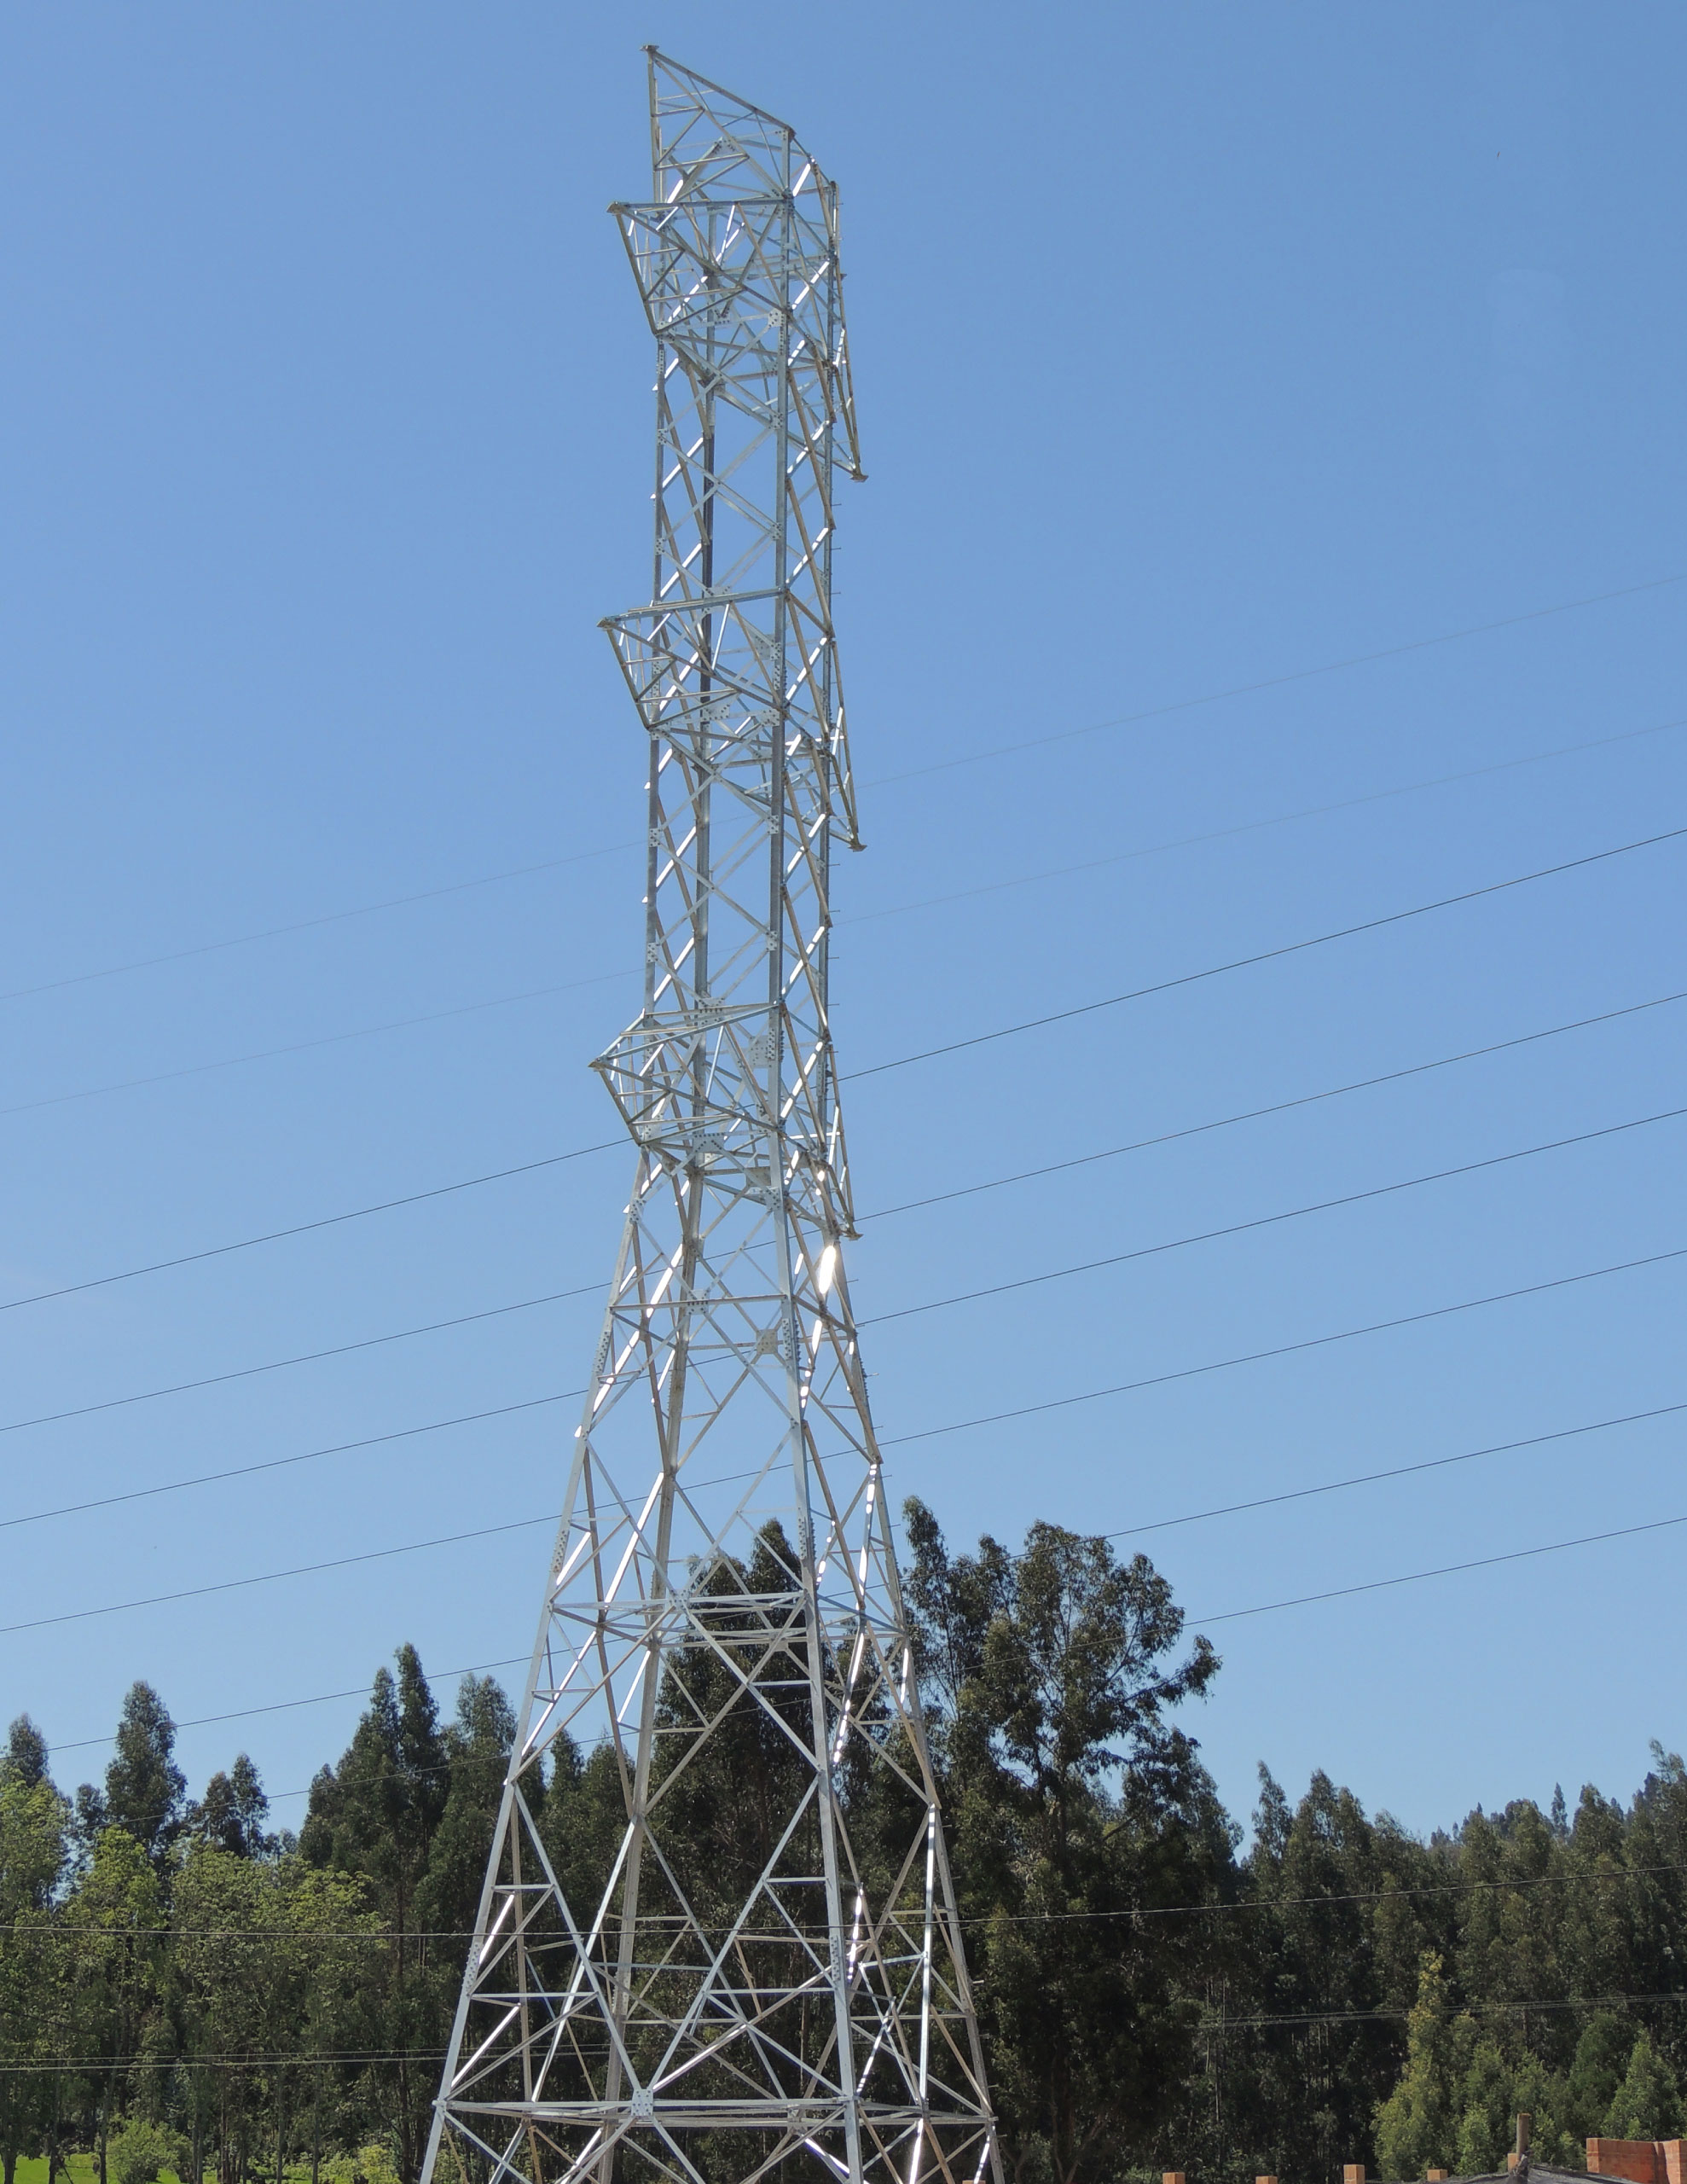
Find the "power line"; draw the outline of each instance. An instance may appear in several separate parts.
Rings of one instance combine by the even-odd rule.
[[[1189,1618],[1209,1624],[1238,1619],[1406,1585],[1445,1576],[1493,1567],[1594,1544],[1636,1536],[1687,1525],[1687,1515],[1680,1515],[1522,1549],[1246,1608]]]
[[[1686,717],[1417,781],[1398,785],[1351,798],[1132,849],[875,910],[846,914],[833,921],[838,926],[851,926],[913,913],[1063,878],[1110,868],[1122,863],[1233,839],[1243,835],[1361,808],[1367,805],[1669,732],[1687,723]]]
[[[862,1218],[884,1218],[947,1199],[998,1188],[1291,1110],[1600,1025],[1687,1000],[1687,991],[1677,991],[1499,1042],[1114,1147],[884,1209]],[[260,1246],[604,1153],[621,1150],[629,1141],[616,1138],[252,1235],[0,1303],[0,1313],[14,1310]]]
[[[1261,1894],[1165,1905],[1136,1905],[1060,1912],[1012,1912],[1004,1909],[960,1918],[958,1924],[975,1928],[1000,1923],[1023,1926],[1071,1926],[1296,1909],[1317,1909],[1394,1900],[1523,1893],[1541,1887],[1576,1887],[1663,1874],[1687,1874],[1687,1867],[1674,1860],[1623,1865],[1614,1873],[1562,1872],[1487,1879],[1472,1878],[1428,1884],[1400,1883],[1390,1878],[1382,1887],[1292,1896]],[[364,1926],[357,1927],[130,1926],[86,1934],[51,1922],[13,1924],[8,1931],[16,1934],[55,1935],[97,1945],[114,1934],[121,1938],[314,1939],[368,1942],[472,1940],[474,1930]],[[733,1930],[705,1926],[699,1920],[670,1913],[648,1920],[676,1930],[722,1936]]]
[[[1294,1208],[1032,1275],[1021,1277],[862,1318],[861,1326],[881,1324],[1098,1271],[1205,1242],[1226,1238],[1460,1176],[1687,1116],[1687,1107],[1680,1107]]]
[[[1274,1912],[1381,1902],[1395,1898],[1419,1898],[1512,1893],[1550,1886],[1576,1887],[1611,1879],[1626,1879],[1656,1874],[1687,1873],[1687,1867],[1676,1861],[1623,1866],[1615,1875],[1591,1875],[1584,1871],[1539,1874],[1489,1880],[1474,1879],[1434,1884],[1398,1884],[1392,1880],[1376,1889],[1296,1896],[1260,1895],[1186,1904],[1127,1907],[1120,1909],[1063,1913],[995,1914],[962,1921],[971,1926],[988,1925],[999,1918],[1010,1924],[1066,1924],[1215,1915],[1243,1911]],[[459,1934],[438,1938],[464,1938]]]
[[[1615,1993],[1579,1998],[1534,1998],[1494,2001],[1467,2001],[1459,2006],[1461,2013],[1491,2016],[1524,2012],[1591,2011],[1622,2004],[1642,2003],[1649,2004],[1687,2001],[1687,1990],[1673,1990],[1644,1994]],[[1392,2008],[1383,2003],[1370,2010],[1255,2014],[1204,2022],[1203,2030],[1215,2032],[1325,2024],[1406,2022],[1410,2015],[1409,2008]]]
[[[157,1606],[180,1602],[390,1559],[558,1522],[555,1513],[522,1520],[515,1520],[399,1546],[333,1559],[314,1564],[192,1588],[169,1594],[78,1610],[0,1626],[0,1635],[10,1635]]]
[[[1305,1095],[977,1183],[964,1186],[858,1216],[861,1224],[1040,1178],[1365,1090],[1379,1087],[1687,1000],[1687,989],[1649,1000]]]
[[[144,2054],[133,2056],[46,2060],[0,2064],[0,2077],[56,2076],[138,2071],[163,2071],[209,2070],[241,2071],[315,2066],[330,2063],[374,2064],[406,2062],[440,2062],[443,2051],[401,2050],[347,2050],[337,2051],[281,2052],[244,2057]]]
[[[1122,1539],[1407,1476],[1686,1412],[1687,1401],[1558,1429],[1404,1466],[1400,1466],[1125,1528],[1102,1536],[1110,1540]],[[360,1686],[190,1719],[172,1724],[179,1731],[365,1696],[368,1686]],[[472,1664],[426,1675],[430,1685],[449,1682],[454,1678],[525,1664],[527,1654],[489,1663]],[[53,1742],[54,1753],[112,1745],[116,1740],[110,1735]],[[302,1791],[271,1792],[277,1798],[309,1793]],[[163,1487],[137,1491],[154,1494],[174,1490]],[[733,1482],[726,1478],[707,1482],[712,1486]],[[178,1486],[206,1482],[192,1480],[177,1483]],[[283,1464],[308,1459],[278,1459]],[[135,1498],[133,1495],[110,1498],[119,1500]],[[566,1399],[549,1397],[541,1403]],[[12,1524],[34,1520],[14,1519]]]
[[[1560,603],[1493,623],[1468,626],[1371,653],[1354,656],[1288,675],[1206,694],[984,752],[971,752],[897,775],[869,777],[863,787],[889,786],[952,767],[976,764],[1055,741],[1070,740],[1336,672],[1687,582],[1687,576],[1672,576],[1636,586]],[[63,977],[0,993],[0,1003],[185,961],[475,890],[630,851],[640,844],[629,839],[339,911]],[[1666,730],[1681,723],[1673,722],[1560,748],[1278,818],[1252,822],[1256,828],[1277,825],[1387,797],[1469,779]],[[1247,828],[1233,828],[1126,855],[1147,855],[1218,839]]]
[[[850,1072],[848,1081],[855,1081],[1085,1016],[1394,925],[1686,837],[1687,827],[1678,827],[1653,835],[1359,922],[1129,990],[947,1043]]]
[[[1022,1287],[1032,1286],[1281,1223],[1503,1165],[1545,1152],[1555,1151],[1687,1114],[1684,1108],[1609,1126],[1408,1179],[1116,1255],[1081,1266],[1023,1278],[956,1297],[927,1301],[877,1316],[877,1320],[894,1320]],[[199,1390],[349,1354],[598,1292],[599,1285],[589,1284],[540,1296],[287,1357],[139,1391],[31,1418],[0,1423],[0,1436]],[[1051,1167],[967,1187],[961,1190],[887,1210],[896,1214],[953,1197],[973,1194],[1072,1166],[1083,1165],[1139,1147],[1127,1145]],[[1166,1136],[1186,1136],[1224,1126],[1215,1122]],[[1336,1095],[1333,1092],[1307,1095],[1301,1101],[1278,1104],[1291,1106]],[[19,1522],[40,1519],[0,1519],[0,1529]],[[1142,1147],[1162,1142],[1164,1139],[1140,1141]],[[1417,1066],[1419,1070],[1443,1066],[1433,1063]],[[1252,1110],[1255,1116],[1277,1110]],[[1226,1120],[1250,1119],[1251,1115]]]
[[[880,1440],[882,1449],[1073,1406],[1412,1325],[1687,1257],[1687,1246],[1651,1256],[1398,1318],[1068,1396],[973,1419],[958,1420]],[[337,1455],[583,1397],[584,1390],[566,1391],[290,1455],[270,1459],[0,1520],[0,1530],[45,1521],[284,1468]]]
[[[270,2069],[337,2063],[439,2062],[444,2051],[409,2050],[285,2051],[246,2057],[159,2056],[152,2054],[0,2064],[0,2076],[71,2074],[121,2070]],[[1618,1990],[1581,1997],[1558,1996],[1460,2002],[1459,2013],[1490,2017],[1526,2012],[1588,2012],[1603,2008],[1687,2002],[1687,1990],[1661,1990],[1647,1993]],[[1377,2025],[1406,2022],[1410,2010],[1382,2003],[1366,2010],[1255,2013],[1203,2020],[1202,2031],[1217,2033],[1329,2024]],[[988,1984],[975,1974],[974,1984]]]
[[[617,1139],[574,1149],[258,1234],[34,1293],[0,1304],[0,1311],[10,1311],[244,1251],[563,1164],[600,1153],[618,1149],[628,1141]]]
[[[1548,1281],[1355,1327],[1140,1379],[880,1439],[880,1448],[890,1448],[1050,1412],[1227,1369],[1273,1359],[1551,1292],[1586,1282],[1687,1258],[1687,1246]]]
[[[881,1442],[884,1448],[1046,1410],[1053,1409],[1320,1346],[1470,1310],[1687,1257],[1687,1246],[1667,1252],[1447,1306],[1438,1307],[1391,1321],[1315,1338],[1239,1357],[1217,1361],[1134,1382],[1051,1400],[989,1418],[958,1421]],[[0,1627],[2,1635],[211,1595],[463,1542],[556,1521],[554,1516],[543,1515],[498,1526],[473,1530],[300,1567],[203,1586],[136,1600],[113,1603]],[[1197,1619],[1214,1621],[1304,1604],[1297,1600]],[[1447,1572],[1432,1570],[1402,1579],[1379,1581],[1379,1585],[1407,1583]],[[1625,1533],[1588,1536],[1588,1540],[1560,1543],[1565,1545],[1590,1543],[1597,1539],[1628,1536]],[[1661,1520],[1665,1526],[1684,1522],[1687,1518]],[[1557,1547],[1527,1551],[1531,1554],[1558,1551]],[[1448,1568],[1487,1566],[1480,1562]],[[561,1395],[538,1401],[563,1400]],[[729,1482],[716,1480],[701,1484],[717,1484]],[[1352,1590],[1373,1589],[1377,1587],[1357,1587]],[[1642,1525],[1637,1531],[1659,1528]]]
[[[1136,989],[848,1072],[849,1082],[1107,1009],[1406,921],[1680,838],[1687,828],[1680,828],[1531,872]],[[629,973],[616,972],[241,1054],[43,1097],[0,1108],[0,1118],[306,1052],[393,1031],[422,1025],[620,979]]]
[[[885,786],[1119,728],[1157,719],[1409,654],[1473,636],[1501,631],[1591,606],[1609,603],[1687,582],[1687,574],[1674,575],[1458,630],[1273,677],[1029,739],[967,753],[879,778],[875,786]]]
[[[81,973],[0,993],[0,1003],[91,983],[148,968],[161,967],[326,926],[468,892],[629,851],[640,845],[631,840],[582,851],[333,913],[322,914],[251,933],[191,945],[186,948]]]
[[[0,1519],[0,1530],[14,1528],[255,1475],[468,1424],[478,1423],[580,1397],[584,1391],[567,1391],[527,1399],[281,1457],[272,1458],[146,1487],[134,1489],[31,1513]]]
[[[370,1686],[364,1684],[354,1687],[171,1722],[174,1733],[217,1724],[350,1699],[368,1698]],[[425,1675],[424,1681],[432,1685],[444,1683],[457,1676],[487,1674],[493,1670],[525,1664],[530,1656],[525,1654],[484,1664],[472,1664]],[[74,1750],[101,1747],[115,1744],[116,1735],[52,1742],[50,1751],[53,1757]]]
[[[1132,1526],[1104,1535],[1110,1540],[1128,1538],[1402,1478],[1640,1422],[1687,1412],[1687,1402],[1679,1402],[1409,1464],[1399,1466]]]
[[[481,1310],[440,1321],[187,1381],[111,1398],[51,1414],[0,1424],[0,1434],[10,1433],[240,1380],[483,1321],[601,1292],[602,1284],[597,1283]],[[0,1529],[22,1519],[0,1519]]]
[[[140,1089],[343,1043],[392,1031],[425,1025],[612,981],[629,975],[617,971],[437,1011],[145,1076],[43,1097],[0,1108],[0,1119],[133,1089]]]

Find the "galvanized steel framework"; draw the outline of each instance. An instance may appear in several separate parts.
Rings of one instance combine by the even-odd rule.
[[[652,201],[612,206],[657,345],[656,555],[652,603],[605,622],[651,745],[644,1009],[596,1064],[637,1146],[635,1176],[424,2173],[539,2183],[796,2175],[962,2184],[1000,2168],[842,1249],[855,1228],[828,1014],[831,857],[835,840],[860,847],[830,604],[833,489],[839,471],[861,477],[843,313],[835,189],[785,125],[650,49]],[[571,1901],[538,1814],[543,1763],[561,1734],[611,1743],[620,1786],[612,1857]],[[698,1858],[698,1799],[724,1754],[747,1755],[783,1800],[757,1824],[719,1821],[757,1848],[728,1906]]]

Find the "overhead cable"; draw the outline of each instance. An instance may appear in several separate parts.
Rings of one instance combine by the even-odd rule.
[[[1013,1279],[861,1318],[860,1326],[878,1325],[1099,1271],[1209,1241],[1232,1237],[1307,1217],[1395,1194],[1429,1184],[1503,1166],[1539,1155],[1678,1119],[1687,1114],[1685,1106],[1316,1202],[1038,1274]]]
[[[81,2074],[91,2069],[174,2071],[184,2068],[241,2071],[336,2062],[443,2061],[444,2050],[280,2052],[239,2058],[144,2055],[0,2064],[0,2076]],[[1238,2014],[1201,2018],[1199,2030],[1207,2036],[1272,2029],[1342,2024],[1383,2026],[1407,2021],[1411,2011],[1381,2003],[1371,2008],[1314,2012]],[[1582,1997],[1520,1998],[1500,2001],[1467,2001],[1460,2005],[1461,2013],[1486,2017],[1533,2012],[1588,2012],[1638,2004],[1655,2005],[1687,2002],[1687,1989],[1647,1992],[1614,1991]],[[973,1985],[988,1984],[988,1978],[974,1974]]]
[[[0,1108],[0,1118],[10,1117],[134,1089],[140,1089],[340,1044],[392,1031],[425,1025],[620,979],[629,974],[616,972],[457,1006],[454,1008],[351,1030],[144,1076],[38,1098]]]
[[[0,1423],[0,1434],[6,1434],[229,1383],[516,1314],[558,1302],[602,1292],[600,1282],[500,1305],[305,1353],[132,1393],[31,1418]]]
[[[0,1312],[16,1310],[256,1247],[584,1158],[623,1148],[629,1141],[618,1137],[247,1237],[1,1302]],[[1151,1138],[954,1192],[937,1194],[937,1199],[965,1194],[966,1190],[996,1188],[1096,1159],[1104,1159],[1374,1087],[1680,1002],[1687,994],[1677,991],[1518,1037]],[[866,1217],[883,1218],[937,1199],[907,1202]],[[880,1071],[903,1066],[900,1061],[875,1066]],[[903,1062],[926,1058],[913,1054]]]
[[[1441,1456],[1397,1466],[1123,1528],[1103,1536],[1112,1541],[1192,1525],[1459,1465],[1490,1457],[1687,1412],[1687,1402],[1678,1402]]]
[[[0,1311],[9,1311],[245,1251],[576,1160],[624,1146],[626,1139],[617,1139],[571,1150],[241,1239],[31,1294],[0,1304]]]
[[[1076,1266],[1022,1278],[953,1297],[927,1301],[862,1320],[862,1325],[897,1319],[1044,1283],[1272,1225],[1587,1142],[1687,1114],[1685,1107],[1610,1125],[1459,1165],[1117,1254]],[[20,1420],[0,1422],[0,1436],[236,1381],[490,1320],[601,1292],[595,1282],[325,1348]],[[971,1186],[916,1205],[981,1192],[1139,1148],[1128,1145],[1018,1176]],[[1186,1136],[1223,1125],[1211,1123],[1174,1136]],[[897,1213],[914,1209],[907,1205],[887,1210]],[[0,1529],[20,1519],[0,1519]],[[1139,1141],[1142,1146],[1164,1141],[1159,1139]],[[1314,1101],[1334,1094],[1307,1095]]]
[[[1687,1412],[1687,1401],[1647,1409],[1407,1464],[1128,1527],[1101,1536],[1110,1540],[1122,1539],[1409,1476]],[[365,1696],[367,1684],[177,1722],[173,1726],[180,1731]],[[525,1655],[428,1673],[425,1679],[430,1685],[448,1682],[454,1678],[525,1664],[529,1656]],[[112,1745],[114,1735],[54,1741],[54,1753]],[[153,1493],[175,1490],[167,1487],[140,1490]],[[176,1488],[204,1481],[176,1482]],[[11,1524],[39,1520],[14,1519]],[[281,1797],[304,1792],[274,1792]]]
[[[1478,636],[1492,634],[1590,607],[1630,598],[1687,582],[1687,574],[1677,574],[1477,624],[1255,681],[1017,741],[964,753],[879,778],[873,786],[889,785],[1149,721],[1384,661]]]
[[[1371,2009],[1240,2015],[1203,2021],[1202,2029],[1206,2034],[1342,2024],[1366,2024],[1409,2022],[1411,2009],[1379,2004]],[[1687,2001],[1687,1990],[1649,1993],[1615,1993],[1582,1997],[1534,1998],[1489,2001],[1467,2001],[1460,2005],[1460,2013],[1484,2017],[1534,2012],[1591,2012],[1606,2007],[1639,2002],[1651,2004]]]
[[[1597,1874],[1574,1870],[1491,1879],[1473,1878],[1429,1884],[1400,1883],[1391,1875],[1382,1887],[1296,1896],[1255,1894],[1162,1905],[1139,1904],[1058,1912],[1012,1912],[1004,1908],[955,1920],[962,1926],[1087,1925],[1302,1909],[1320,1909],[1401,1900],[1519,1894],[1545,1887],[1574,1887],[1656,1875],[1687,1873],[1687,1866],[1676,1860],[1622,1864]],[[200,1926],[166,1924],[125,1926],[115,1931],[126,1937],[274,1940],[310,1939],[390,1943],[393,1940],[457,1941],[473,1939],[473,1928],[432,1929],[412,1926]],[[109,1938],[110,1928],[84,1934],[47,1921],[12,1925],[9,1932],[30,1935],[55,1934],[95,1946]],[[669,1914],[651,1921],[673,1930],[724,1936],[734,1930],[708,1926],[686,1914]]]
[[[524,1520],[515,1520],[426,1540],[325,1560],[317,1563],[178,1590],[171,1593],[59,1613],[0,1626],[0,1636],[244,1589],[521,1531],[558,1523],[554,1512]]]
[[[1320,1337],[1079,1395],[1058,1398],[988,1418],[960,1421],[880,1441],[881,1449],[1115,1395],[1412,1325],[1687,1257],[1687,1246],[1658,1254],[1452,1305],[1439,1307],[1395,1320]],[[108,1604],[0,1626],[0,1636],[227,1592],[456,1544],[558,1521],[554,1514],[532,1518],[292,1568],[137,1600]],[[1293,1600],[1195,1619],[1211,1621],[1270,1612],[1305,1603]],[[1556,1552],[1562,1546],[1591,1543],[1592,1540],[1629,1536],[1613,1532],[1527,1553]],[[1393,1585],[1448,1572],[1438,1570],[1381,1583]],[[1635,1531],[1667,1527],[1687,1519],[1671,1518],[1658,1526],[1636,1526]],[[1487,1566],[1486,1563],[1448,1565],[1448,1570]],[[1353,1590],[1376,1589],[1361,1585]],[[1307,1597],[1340,1597],[1335,1594]]]
[[[881,1449],[898,1446],[1054,1411],[1207,1374],[1284,1356],[1453,1316],[1687,1258],[1687,1246],[1589,1270],[1390,1319],[1078,1393],[1057,1397],[880,1439]]]
[[[901,774],[868,777],[863,787],[889,786],[931,772],[979,763],[1052,741],[1080,737],[1322,676],[1681,584],[1687,576],[1673,576],[1551,606],[1487,624],[1470,625],[1368,654],[1354,655],[1310,669],[1066,729],[1026,741],[964,754]],[[341,910],[63,977],[0,993],[3,1002],[248,945],[478,889],[625,851],[641,845],[629,839]],[[1387,796],[1441,785],[1657,732],[1678,724],[1673,722],[1588,742],[1377,793]],[[1310,817],[1350,806],[1336,804],[1287,816]],[[1221,836],[1203,836],[1162,847],[1181,847]],[[1255,825],[1285,824],[1284,820],[1267,820]]]
[[[881,909],[845,914],[833,920],[836,926],[849,926],[906,915],[1096,871],[1323,816],[1336,815],[1374,804],[1666,733],[1687,724],[1685,717],[1411,783],[1400,784],[1332,802],[1110,853],[1104,857],[1039,870]]]
[[[1216,1118],[979,1182],[957,1188],[857,1216],[862,1224],[1088,1165],[1404,1080],[1687,1000],[1687,989],[1548,1028]]]
[[[1249,1607],[1189,1618],[1191,1621],[1208,1624],[1236,1620],[1404,1586],[1447,1576],[1491,1568],[1592,1545],[1654,1533],[1687,1524],[1687,1513],[1388,1577]]]
[[[893,1437],[879,1437],[880,1448],[888,1448],[1081,1404],[1434,1320],[1686,1257],[1687,1246],[1659,1254],[1386,1321],[1127,1382]],[[0,1530],[47,1521],[251,1476],[565,1401],[583,1399],[585,1390],[565,1391],[281,1457],[277,1457],[0,1519]]]
[[[77,2059],[34,2059],[23,2063],[0,2063],[0,2077],[81,2076],[90,2071],[149,2071],[170,2073],[180,2071],[248,2071],[288,2067],[319,2066],[328,2064],[440,2063],[444,2051],[403,2050],[288,2051],[240,2057],[202,2057],[193,2054],[149,2054]],[[269,1929],[270,1938],[283,1939],[286,1929]],[[112,1931],[118,1938],[136,1930],[118,1927]]]
[[[1057,1025],[1347,939],[1676,840],[1687,835],[1687,827],[1678,827],[1603,850],[1281,945],[1140,987],[954,1040],[849,1072],[847,1082],[858,1080]]]
[[[631,840],[580,851],[331,913],[326,913],[249,933],[206,942],[142,959],[135,959],[0,993],[1,1003],[224,951],[479,889],[630,850],[641,845]]]
[[[285,1456],[267,1459],[144,1487],[126,1489],[119,1492],[42,1511],[0,1519],[0,1530],[11,1529],[291,1467],[322,1459],[518,1413],[582,1397],[583,1390],[548,1394]]]
[[[256,1717],[283,1711],[296,1711],[313,1705],[368,1696],[370,1686],[367,1683],[357,1687],[283,1701],[279,1701],[171,1722],[173,1733]],[[519,1656],[424,1674],[423,1681],[431,1686],[446,1682],[458,1676],[486,1675],[496,1670],[525,1665],[530,1656],[526,1653]],[[53,1757],[69,1751],[108,1746],[117,1742],[115,1734],[107,1736],[54,1741],[49,1748]]]
[[[1064,1022],[1387,927],[1681,838],[1687,828],[1678,828],[1568,861],[1134,989],[847,1072],[851,1082]],[[500,1008],[620,979],[631,974],[618,971],[507,996],[136,1077],[41,1097],[0,1108],[0,1119],[126,1090],[171,1082]]]

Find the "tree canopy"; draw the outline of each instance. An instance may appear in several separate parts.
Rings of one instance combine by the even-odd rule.
[[[1574,2168],[1588,2135],[1659,2138],[1687,2128],[1687,1766],[1664,1748],[1626,1804],[1595,1790],[1474,1814],[1423,1840],[1319,1772],[1295,1799],[1265,1769],[1247,1833],[1224,1809],[1191,1728],[1220,1668],[1150,1560],[1049,1524],[955,1552],[930,1510],[907,1503],[906,1595],[1006,2164],[1017,2184],[1131,2184],[1174,2168],[1205,2184],[1330,2184],[1349,2162],[1389,2178],[1502,2168],[1518,2109],[1532,2112],[1536,2155]],[[305,2163],[316,2184],[414,2184],[517,1723],[507,1695],[491,1677],[466,1676],[443,1715],[414,1646],[380,1669],[345,1751],[318,1770],[297,1832],[277,1824],[255,1764],[241,1752],[190,1798],[164,1699],[142,1682],[126,1694],[103,1781],[61,1793],[40,1730],[20,1715],[0,1757],[0,2184],[14,2184],[20,2156],[94,2146],[107,2184],[149,2184],[161,2171],[219,2184],[271,2184]],[[698,1902],[727,1914],[789,1795],[787,1747],[762,1706],[734,1702],[723,1687],[658,1694],[677,1732],[701,1705],[721,1731],[663,1790],[664,1846]],[[624,1790],[611,1746],[563,1741],[531,1799],[547,1852],[575,1902],[595,1901],[624,1815]],[[844,1780],[852,1833],[872,1856],[874,1789]],[[755,1550],[782,1568],[791,1550],[775,1530]]]

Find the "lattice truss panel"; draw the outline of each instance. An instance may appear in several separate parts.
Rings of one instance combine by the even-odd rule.
[[[646,991],[641,1015],[596,1064],[637,1146],[635,1176],[427,2161],[476,2184],[784,2177],[960,2184],[1000,2169],[841,1246],[854,1228],[827,1009],[830,858],[834,836],[859,847],[830,603],[834,481],[861,473],[842,306],[835,193],[791,130],[650,50],[653,197],[613,208],[657,346],[656,574],[652,604],[606,622],[650,744]],[[612,1822],[600,1844],[561,1841],[542,1812],[548,1765],[563,1736],[612,1756]]]

